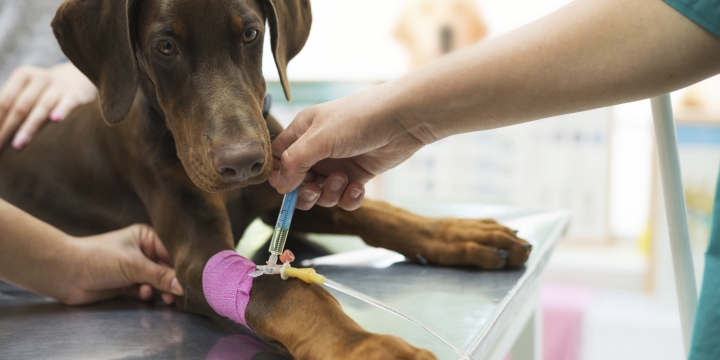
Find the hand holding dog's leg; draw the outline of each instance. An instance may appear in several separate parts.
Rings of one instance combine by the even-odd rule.
[[[153,287],[162,291],[162,298],[168,304],[173,303],[175,295],[183,295],[183,290],[175,276],[175,272],[171,267],[172,260],[154,230],[146,225],[134,225],[123,229],[102,235],[74,239],[74,255],[73,260],[82,265],[76,273],[74,284],[71,288],[65,302],[72,304],[84,304],[107,299],[120,295],[137,297],[143,300],[151,300]]]
[[[174,270],[167,266],[171,261],[160,240],[152,229],[143,225],[136,225],[110,233],[83,238],[72,237],[5,202],[0,199],[0,246],[3,250],[0,254],[0,278],[39,294],[55,298],[67,304],[75,305],[95,302],[119,296],[132,296],[147,300],[152,294],[151,286],[164,292],[163,298],[169,303],[174,295],[182,295],[182,290],[177,282]]]

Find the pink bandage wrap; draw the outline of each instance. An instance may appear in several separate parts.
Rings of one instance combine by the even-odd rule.
[[[206,265],[203,272],[203,292],[209,304],[215,312],[247,327],[252,330],[248,325],[245,318],[245,312],[249,302],[253,279],[249,274],[254,271],[256,266],[253,262],[231,250],[227,250],[218,253],[211,258]]]

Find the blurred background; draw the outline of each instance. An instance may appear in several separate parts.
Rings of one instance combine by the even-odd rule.
[[[543,295],[545,360],[654,359],[682,359],[683,351],[662,194],[660,186],[649,101],[641,101],[488,131],[451,137],[426,147],[405,163],[368,184],[368,197],[382,199],[401,205],[416,202],[456,203],[460,202],[505,205],[535,209],[570,208],[573,217],[568,234],[556,250],[544,276]],[[314,23],[309,41],[303,51],[292,61],[287,72],[293,86],[293,103],[285,103],[271,56],[265,58],[264,68],[270,91],[274,96],[273,112],[285,125],[306,106],[345,96],[401,76],[443,54],[474,43],[512,31],[565,5],[567,0],[443,0],[347,1],[313,0]],[[701,281],[703,258],[711,223],[711,214],[720,157],[720,79],[712,79],[673,94],[682,167],[697,276]]]
[[[544,351],[546,360],[647,359],[681,359],[683,352],[662,194],[658,174],[649,101],[639,102],[562,116],[500,129],[451,137],[424,148],[404,164],[369,183],[367,196],[400,204],[421,201],[427,203],[477,203],[535,209],[570,209],[574,218],[566,237],[556,250],[543,278]],[[264,57],[264,70],[274,102],[272,112],[283,124],[288,124],[302,108],[345,96],[396,78],[448,52],[512,31],[565,5],[568,0],[370,0],[358,1],[312,0],[314,22],[309,40],[303,51],[289,64],[288,75],[293,87],[293,103],[285,102],[272,57]],[[697,275],[699,282],[711,221],[711,213],[720,156],[720,80],[714,78],[673,94],[682,168]],[[23,64],[46,66],[56,64],[61,55],[48,25],[60,0],[0,0],[0,83],[4,83],[13,68]],[[240,251],[249,254],[266,241],[269,229],[255,222],[240,245]],[[349,240],[331,245],[336,252],[364,245]],[[265,52],[270,53],[268,36]]]

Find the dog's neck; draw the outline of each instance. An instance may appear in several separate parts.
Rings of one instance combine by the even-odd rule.
[[[135,104],[137,108],[137,121],[135,125],[137,132],[142,138],[138,140],[143,142],[142,146],[149,146],[155,152],[162,154],[162,158],[173,163],[179,162],[174,136],[168,128],[164,111],[160,105],[155,91],[155,87],[151,80],[144,74],[140,75],[140,85],[136,95]]]
[[[151,113],[157,116],[151,116],[157,120],[161,120],[163,126],[166,126],[164,112],[158,101],[156,93],[155,86],[148,76],[144,73],[141,73],[140,78],[139,90],[140,96],[144,97],[146,105]]]

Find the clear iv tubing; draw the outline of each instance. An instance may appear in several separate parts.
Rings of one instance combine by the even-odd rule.
[[[284,196],[280,212],[271,240],[269,251],[271,255],[269,261],[272,265],[277,263],[277,257],[281,255],[283,252],[294,212],[300,188],[299,187]]]
[[[389,312],[414,324],[418,326],[451,348],[460,355],[462,359],[469,359],[469,355],[461,350],[449,341],[439,335],[423,324],[407,315],[396,310],[383,303],[378,300],[331,280],[326,279],[324,285],[335,290],[339,291],[379,308]]]

